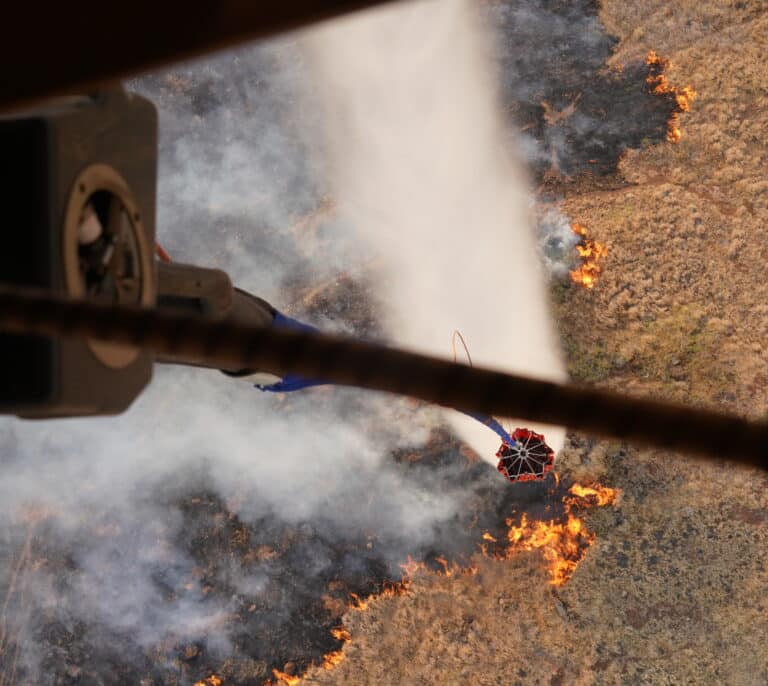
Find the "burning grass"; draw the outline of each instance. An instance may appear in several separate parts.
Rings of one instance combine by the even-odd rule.
[[[619,494],[616,490],[595,484],[587,487],[575,483],[563,499],[565,517],[559,520],[539,521],[529,519],[528,515],[523,514],[519,525],[515,525],[511,518],[506,520],[508,528],[506,550],[494,556],[500,559],[506,559],[519,552],[541,549],[548,565],[551,585],[562,586],[572,577],[578,565],[584,558],[588,549],[595,540],[595,535],[587,529],[583,519],[576,514],[587,507],[614,505]]]
[[[672,113],[668,122],[667,135],[667,141],[674,143],[680,142],[682,136],[679,114],[685,112],[689,112],[693,101],[697,95],[696,91],[690,86],[679,87],[671,84],[665,74],[672,64],[668,59],[658,55],[655,51],[651,50],[647,55],[645,62],[649,69],[649,74],[646,78],[646,82],[651,93],[658,96],[665,96],[674,101],[675,109]]]
[[[343,650],[343,646],[351,641],[351,633],[342,625],[331,629],[331,633],[334,639],[342,643],[342,648],[326,653],[323,657],[320,667],[325,670],[329,670],[333,669],[344,661],[345,657]],[[294,686],[300,682],[303,677],[285,672],[274,668],[272,671],[273,676],[276,681],[267,681],[264,686]],[[356,596],[359,602],[359,597]]]
[[[277,669],[273,669],[273,675],[277,681],[273,683],[282,684],[286,686],[294,686],[301,681],[301,677],[292,675],[281,671]],[[265,686],[269,686],[272,682],[267,681]]]
[[[345,656],[342,648],[338,650],[330,652],[323,656],[322,668],[328,670],[332,669],[340,664],[344,660]],[[337,640],[345,644],[351,642],[351,635],[347,629],[342,625],[331,630],[331,635]]]
[[[222,686],[223,680],[214,674],[213,674],[208,677],[200,681],[195,682],[195,686]]]
[[[562,586],[570,580],[597,536],[588,530],[582,516],[586,509],[615,505],[620,494],[619,490],[596,484],[585,486],[576,483],[563,493],[556,477],[551,493],[559,502],[555,503],[558,514],[552,518],[539,520],[524,512],[516,525],[511,517],[506,519],[507,532],[503,539],[485,531],[478,546],[484,557],[500,561],[508,560],[522,552],[540,550],[547,564],[551,586]],[[372,604],[387,598],[411,594],[414,580],[418,576],[434,575],[448,578],[457,575],[472,576],[478,573],[478,567],[472,564],[461,564],[455,560],[450,561],[443,556],[434,556],[430,562],[416,560],[410,557],[401,565],[402,576],[399,581],[385,583],[380,592],[364,597],[355,593],[349,593],[349,608],[361,612],[367,611]],[[345,660],[344,646],[352,640],[350,632],[342,625],[331,630],[331,635],[342,644],[340,649],[324,654],[320,667],[326,671],[334,668]],[[304,677],[274,669],[275,682],[269,681],[264,686],[296,686]]]
[[[577,269],[570,271],[570,277],[573,282],[581,285],[588,289],[593,288],[602,270],[601,261],[608,255],[608,250],[605,245],[588,237],[588,230],[580,224],[574,223],[571,227],[573,232],[582,238],[576,246],[579,256],[582,260],[582,264]]]

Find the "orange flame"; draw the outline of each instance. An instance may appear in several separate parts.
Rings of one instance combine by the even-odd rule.
[[[619,493],[614,489],[612,489],[598,485],[589,486],[585,487],[575,483],[568,491],[578,498],[588,500],[594,498],[596,505],[600,506],[611,505],[615,503]]]
[[[587,228],[575,222],[571,227],[573,232],[582,237],[581,241],[576,247],[577,251],[583,262],[581,266],[570,272],[571,281],[580,284],[589,289],[593,288],[602,269],[600,262],[608,255],[608,250],[605,245],[587,237],[588,233]]]
[[[325,654],[323,658],[322,668],[328,670],[332,669],[342,662],[345,658],[345,656],[342,649]],[[342,625],[332,629],[331,632],[332,636],[338,640],[347,643],[351,641],[351,633]]]
[[[564,499],[566,521],[530,521],[524,513],[518,526],[512,524],[512,519],[507,520],[508,531],[507,538],[509,544],[505,552],[497,557],[506,560],[520,550],[527,551],[541,549],[544,557],[548,564],[551,584],[559,587],[570,580],[578,565],[584,559],[587,550],[595,540],[595,535],[586,529],[583,520],[572,513],[575,508],[590,505],[602,506],[615,503],[618,496],[618,490],[596,485],[585,487],[575,484],[568,490],[571,495]]]
[[[322,667],[323,669],[330,670],[334,668],[344,660],[344,654],[342,650],[333,651],[325,655],[323,660]]]
[[[405,563],[401,564],[400,566],[403,571],[403,579],[409,579],[416,575],[417,573],[426,569],[424,562],[415,561],[409,554]]]
[[[676,143],[680,141],[682,137],[682,132],[679,126],[679,115],[675,112],[670,118],[669,122],[668,122],[667,139],[669,142]]]
[[[574,484],[563,499],[565,507],[565,521],[530,521],[524,514],[518,526],[513,525],[511,519],[505,520],[508,527],[506,539],[507,547],[502,553],[490,555],[484,543],[479,546],[483,554],[498,559],[508,559],[518,551],[540,549],[549,565],[550,583],[557,586],[565,584],[572,576],[577,566],[585,556],[588,548],[595,540],[595,535],[587,530],[583,521],[572,512],[577,508],[615,504],[619,494],[618,490],[594,484],[589,486]],[[441,557],[433,558],[440,568],[434,571],[425,562],[414,560],[410,555],[402,565],[403,575],[400,581],[384,583],[380,593],[364,597],[350,592],[350,607],[359,611],[366,611],[377,598],[398,596],[407,594],[413,578],[417,574],[430,572],[440,576],[450,577],[457,573],[465,575],[475,575],[479,569],[473,566],[465,567]],[[323,656],[322,668],[330,671],[346,659],[343,649],[330,652]],[[273,674],[279,683],[285,686],[297,686],[303,678],[273,669]],[[331,630],[331,635],[346,644],[352,640],[350,632],[342,625]],[[487,531],[480,536],[484,542],[498,543],[497,539]],[[195,686],[220,686],[221,680],[215,681],[198,682]],[[577,233],[587,230],[575,224]]]
[[[356,610],[363,611],[367,610],[369,605],[368,600],[361,598],[358,594],[354,593],[350,593],[350,604],[352,608]]]
[[[347,642],[351,641],[351,635],[347,629],[343,626],[340,626],[331,630],[332,636],[338,640],[342,641]]]
[[[508,528],[505,551],[491,556],[497,559],[508,559],[518,552],[540,549],[549,566],[550,583],[558,587],[569,581],[578,565],[584,558],[589,547],[595,541],[595,535],[586,529],[584,522],[574,514],[574,509],[592,506],[603,506],[615,503],[619,494],[618,490],[595,484],[588,486],[573,484],[564,498],[565,512],[565,521],[530,521],[524,513],[519,525],[513,525],[511,518],[506,520]],[[401,580],[384,584],[380,593],[364,597],[350,592],[350,607],[359,611],[366,611],[375,599],[408,594],[413,577],[418,574],[430,572],[440,576],[450,577],[457,573],[474,576],[478,571],[477,566],[464,567],[443,557],[433,558],[440,568],[434,571],[422,561],[418,561],[409,556],[401,566],[403,573]],[[331,670],[345,660],[343,648],[323,655],[322,669]],[[273,675],[283,686],[297,686],[303,678],[273,669]],[[351,633],[342,625],[331,630],[332,637],[345,643],[352,641]],[[483,541],[498,543],[497,539],[487,531],[481,537]],[[206,681],[194,686],[220,686],[221,682]],[[586,229],[575,224],[575,232],[585,235]],[[482,553],[490,557],[484,543],[481,547]]]
[[[326,670],[330,670],[334,668],[344,661],[345,657],[342,649],[338,650],[332,651],[324,655],[320,667]],[[292,675],[273,668],[273,675],[278,683],[288,686],[297,686],[301,681],[304,675]],[[346,643],[351,642],[351,633],[343,625],[331,629],[331,636]],[[367,607],[367,604],[355,594],[351,594],[356,598]],[[273,682],[268,681],[264,686],[269,686]],[[203,684],[199,685],[194,686],[206,686]]]
[[[201,681],[195,682],[194,686],[219,686],[223,683],[221,678],[212,673],[209,677]]]
[[[371,602],[379,598],[383,598],[399,596],[407,594],[411,581],[410,577],[419,569],[423,567],[423,563],[417,563],[409,556],[406,563],[399,566],[405,571],[400,581],[394,582],[385,581],[382,585],[382,590],[377,594],[372,594],[364,598],[353,592],[349,593],[350,600],[349,605],[352,609],[363,611],[367,610]]]
[[[302,677],[291,675],[276,669],[273,669],[273,675],[278,681],[286,686],[295,686],[300,683]]]
[[[400,565],[403,572],[401,580],[396,582],[384,582],[382,589],[378,594],[372,594],[364,598],[353,592],[349,593],[349,606],[353,609],[359,611],[365,611],[369,608],[371,603],[378,599],[405,595],[409,593],[413,577],[420,573],[431,571],[439,576],[450,577],[458,573],[465,575],[474,575],[479,571],[475,566],[463,567],[455,561],[448,562],[444,557],[434,557],[435,562],[440,565],[440,569],[432,570],[422,561],[416,561],[409,555],[404,563]],[[333,635],[342,640],[347,640],[340,636]]]
[[[667,124],[667,140],[674,143],[678,142],[683,137],[680,128],[679,112],[690,112],[692,102],[697,96],[696,92],[690,85],[681,88],[671,85],[665,73],[672,63],[666,58],[661,57],[652,49],[648,54],[645,61],[651,71],[646,80],[651,92],[656,95],[672,94],[675,98],[676,108]]]

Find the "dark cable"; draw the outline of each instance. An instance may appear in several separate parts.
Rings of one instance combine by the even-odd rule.
[[[191,362],[227,369],[259,369],[325,379],[331,382],[406,395],[440,405],[502,417],[516,417],[549,424],[560,424],[588,433],[721,459],[768,469],[768,424],[725,414],[625,396],[602,390],[540,381],[438,359],[360,341],[300,331],[258,328],[155,310],[71,300],[32,291],[0,288],[0,330],[57,337],[82,336],[130,344]]]

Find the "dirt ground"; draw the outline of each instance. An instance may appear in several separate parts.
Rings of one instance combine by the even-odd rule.
[[[342,664],[329,671],[313,669],[304,684],[543,684],[558,686],[594,684],[709,684],[760,685],[768,683],[768,476],[722,464],[706,464],[661,450],[644,450],[574,435],[560,458],[560,471],[580,480],[594,479],[623,491],[618,507],[593,510],[587,521],[598,538],[569,583],[553,592],[539,553],[523,553],[503,563],[480,558],[477,576],[418,576],[409,595],[375,600],[366,612],[350,610],[343,620],[351,635]],[[768,215],[768,66],[768,4],[764,2],[627,2],[606,0],[601,15],[607,29],[622,39],[611,62],[621,64],[654,50],[671,59],[670,82],[694,87],[698,94],[690,113],[681,115],[681,142],[656,144],[626,155],[619,167],[626,184],[614,190],[590,190],[589,184],[565,185],[564,211],[610,249],[602,278],[594,289],[555,287],[556,310],[573,377],[578,381],[761,417],[765,415],[768,374],[768,281],[765,277],[768,249],[764,228]]]

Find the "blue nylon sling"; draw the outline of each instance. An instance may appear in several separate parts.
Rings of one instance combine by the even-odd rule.
[[[288,374],[279,381],[271,384],[257,384],[255,387],[264,392],[291,392],[301,390],[309,387],[328,384],[329,382],[318,379],[308,379],[298,375]],[[471,412],[462,412],[466,415],[485,425],[498,435],[504,443],[510,446],[514,445],[515,441],[496,419],[485,415]],[[276,309],[273,321],[273,327],[318,333],[321,331],[315,327],[291,318]]]

